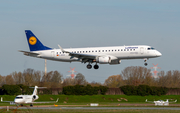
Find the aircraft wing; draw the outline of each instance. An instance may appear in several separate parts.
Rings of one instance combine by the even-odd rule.
[[[145,102],[155,103],[153,102],[155,101],[147,101],[147,98]]]
[[[74,53],[70,52],[69,54],[72,58],[75,57],[82,59],[86,59],[86,58],[90,59],[94,59],[98,56],[89,54],[84,54]]]
[[[174,101],[168,103],[176,103],[178,101],[176,100]]]
[[[69,53],[69,54],[72,58],[75,57],[79,58],[80,59],[94,59],[98,56],[96,55],[88,54],[74,53],[64,50],[60,45],[58,45],[62,52]]]
[[[10,103],[14,103],[14,101],[3,101],[3,98],[1,96],[1,102]]]
[[[48,103],[57,103],[59,99],[59,98],[55,101],[50,101],[38,102],[26,102],[26,104],[35,104]]]

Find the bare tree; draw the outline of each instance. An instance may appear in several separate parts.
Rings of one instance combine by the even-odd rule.
[[[132,66],[130,67],[125,68],[122,72],[123,79],[127,82],[124,83],[128,85],[133,85],[137,86],[141,84],[152,85],[153,80],[151,76],[152,76],[150,69],[145,68],[145,67]]]
[[[90,84],[92,86],[102,86],[102,84],[98,82],[92,81],[93,82],[87,84]]]
[[[76,84],[75,79],[73,79],[70,77],[66,78],[63,80],[63,86],[67,86],[71,85],[72,86]]]
[[[14,72],[10,75],[12,75],[15,82],[15,84],[24,84],[24,78],[21,72],[16,73],[18,72]]]
[[[57,87],[61,87],[62,85],[61,86],[62,80],[62,75],[57,71],[50,71],[52,72],[48,72],[46,76],[45,75],[42,77],[42,81],[44,85],[44,86],[49,87],[54,87],[52,88]]]
[[[2,86],[6,83],[5,80],[6,76],[1,76],[0,74],[0,86]]]
[[[172,71],[168,71],[165,76],[163,71],[163,74],[162,72],[158,75],[160,75],[159,82],[158,80],[159,86],[161,86],[171,88],[179,88],[180,86],[180,81],[179,83],[180,79],[180,72],[176,70]]]
[[[107,80],[106,78],[104,85],[105,83],[105,86],[112,88],[117,88],[123,85],[124,85],[123,80],[121,75],[111,75],[113,76],[109,76]]]
[[[14,80],[12,76],[13,75],[7,75],[5,79],[6,83],[6,84],[13,85],[15,84]]]
[[[168,80],[166,76],[164,71],[162,71],[158,73],[158,76],[159,78],[155,80],[154,85],[157,86],[166,87],[167,82]]]
[[[75,78],[75,80],[76,84],[81,85],[87,85],[86,79],[85,79],[84,75],[83,75],[80,73],[78,73]]]

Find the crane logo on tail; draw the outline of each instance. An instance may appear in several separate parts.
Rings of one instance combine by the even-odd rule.
[[[29,38],[29,42],[31,45],[35,45],[37,41],[37,39],[33,36]]]

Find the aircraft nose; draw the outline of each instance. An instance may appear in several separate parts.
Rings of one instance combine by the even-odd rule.
[[[159,57],[163,55],[158,51],[156,51],[156,56]]]

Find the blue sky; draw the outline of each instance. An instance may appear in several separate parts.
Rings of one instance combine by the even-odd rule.
[[[159,58],[149,60],[147,68],[153,67],[152,63],[157,64],[165,71],[174,70],[179,70],[179,58],[180,54],[179,50],[180,34],[180,1],[178,0],[124,0],[66,0],[62,1],[58,0],[37,0],[39,1],[31,0],[32,1],[18,0],[14,1],[10,0],[0,1],[0,29],[1,33],[0,50],[1,54],[0,61],[0,75],[7,75],[16,71],[18,72],[28,68],[44,71],[44,60],[25,56],[17,50],[24,50],[29,51],[29,49],[25,35],[24,30],[31,30],[41,41],[46,46],[54,48],[58,48],[59,43],[63,48],[78,47],[88,47],[111,46],[134,45],[149,45],[154,47],[164,55]],[[86,64],[76,63],[67,63],[51,61],[47,61],[48,71],[52,71],[56,70],[63,74],[64,79],[69,73],[70,67],[76,67],[76,71],[83,74],[88,81],[90,82],[94,81],[103,83],[109,76],[120,74],[123,69],[129,66],[144,66],[144,60],[123,60],[120,65],[100,65],[100,69],[98,70],[91,69],[91,70],[86,69]]]

